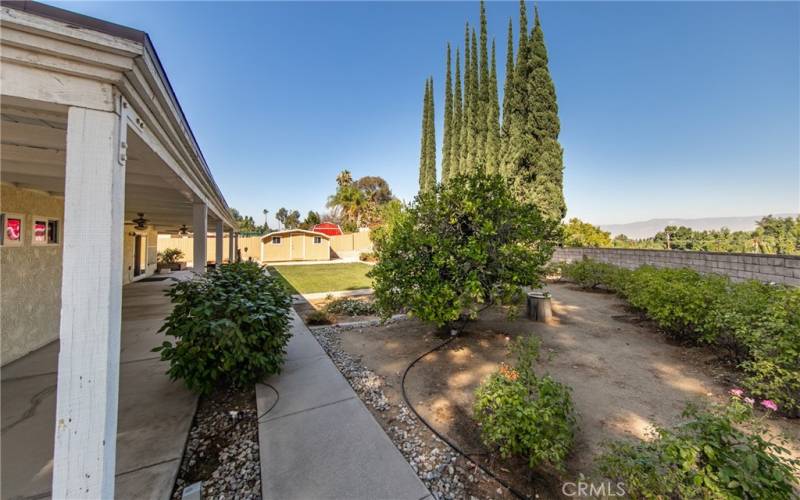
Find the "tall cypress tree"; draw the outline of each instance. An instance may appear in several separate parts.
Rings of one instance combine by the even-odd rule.
[[[480,0],[480,88],[484,89],[489,80],[489,64],[487,47],[488,41],[487,24],[487,20],[484,0]],[[486,98],[488,92],[481,92],[482,98]]]
[[[467,167],[469,172],[474,172],[484,168],[482,164],[483,148],[482,142],[480,139],[480,131],[482,127],[480,123],[480,113],[481,103],[479,93],[479,74],[477,53],[478,49],[476,32],[473,28],[471,35],[471,52],[472,56],[470,61],[469,76],[469,122],[467,140]]]
[[[453,126],[452,121],[453,103],[451,69],[451,56],[450,45],[448,42],[446,53],[446,65],[444,115],[444,131],[442,157],[442,168],[441,172],[442,182],[445,182],[450,173],[450,168],[452,141],[452,134]]]
[[[513,52],[513,26],[512,19],[509,17],[508,31],[504,89],[503,106],[503,123],[502,127],[503,137],[507,137],[509,133],[511,110],[510,96],[514,70]]]
[[[487,131],[486,136],[485,158],[486,170],[490,173],[495,173],[499,171],[500,128],[499,121],[499,104],[497,90],[496,56],[495,42],[493,38],[491,53],[491,71],[488,84],[489,89],[488,91],[489,95],[488,112],[486,115],[486,127]]]
[[[518,50],[517,59],[517,63],[519,63],[521,55],[523,54],[527,57],[527,49],[526,51],[527,43],[527,12],[526,7],[525,0],[520,0],[520,12],[519,14],[520,18],[519,22],[520,24]]]
[[[508,90],[507,113],[508,133],[504,140],[502,157],[501,172],[513,181],[512,185],[519,196],[527,189],[525,179],[528,178],[533,142],[531,135],[533,131],[532,117],[529,111],[529,67],[527,28],[527,14],[524,0],[520,0],[520,28],[518,50],[512,78]]]
[[[427,159],[428,149],[427,144],[428,136],[427,132],[428,128],[429,111],[428,113],[430,88],[428,79],[426,79],[424,92],[422,113],[421,136],[420,154],[419,175],[419,186],[420,192],[425,191],[427,184]]]
[[[530,42],[531,89],[532,87],[531,110],[535,127],[536,146],[533,156],[533,163],[535,170],[532,198],[545,217],[555,220],[561,220],[566,215],[566,207],[563,195],[563,150],[559,142],[560,124],[555,88],[548,68],[548,57],[539,15],[538,8],[535,6],[534,25]]]
[[[469,31],[469,23],[465,24],[465,44],[464,69],[463,110],[461,120],[460,143],[459,166],[459,173],[465,173],[471,170],[468,168],[469,145],[469,131],[471,123],[471,94],[470,90],[471,86],[471,56]]]
[[[431,190],[435,188],[437,180],[436,171],[436,151],[435,128],[435,122],[434,89],[433,77],[430,77],[429,82],[428,102],[427,109],[428,117],[426,121],[427,128],[426,131],[426,163],[425,190]]]
[[[461,152],[462,109],[463,107],[462,101],[460,59],[460,54],[458,46],[456,50],[455,70],[454,95],[452,103],[452,125],[450,153],[450,171],[447,177],[459,174],[459,163]]]
[[[490,112],[490,77],[489,60],[487,48],[488,39],[487,26],[487,18],[484,0],[480,0],[480,37],[479,39],[480,47],[479,71],[477,91],[479,106],[478,104],[476,115],[476,162],[479,168],[486,168],[487,159],[485,155],[486,146],[488,135],[488,129],[487,125]]]

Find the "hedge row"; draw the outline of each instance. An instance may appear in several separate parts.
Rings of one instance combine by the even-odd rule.
[[[751,405],[735,396],[729,404],[704,408],[688,405],[679,423],[671,428],[658,428],[650,440],[635,442],[620,440],[609,443],[606,451],[598,459],[599,471],[606,477],[618,481],[629,498],[656,499],[796,499],[800,470],[800,461],[791,458],[785,440],[769,441],[764,438],[766,427],[761,419],[754,418]]]
[[[704,275],[687,268],[673,269],[643,266],[633,271],[586,259],[571,263],[563,263],[558,266],[563,277],[587,288],[601,287],[618,292],[635,308],[654,321],[665,333],[679,340],[697,344],[704,343],[717,346],[727,359],[738,366],[745,374],[742,384],[754,396],[776,402],[788,413],[800,411],[800,289],[783,285],[765,284],[757,281],[733,282],[727,277],[715,275]]]

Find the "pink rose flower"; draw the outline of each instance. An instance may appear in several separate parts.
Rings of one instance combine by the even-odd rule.
[[[777,404],[770,400],[762,400],[760,404],[764,407],[772,411],[776,411],[779,409],[778,408]]]
[[[741,397],[743,394],[743,390],[738,388],[734,388],[729,391],[729,392],[732,396],[739,397]]]

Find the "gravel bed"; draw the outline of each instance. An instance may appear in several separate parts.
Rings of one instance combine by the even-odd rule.
[[[419,420],[400,398],[396,403],[389,400],[383,390],[384,380],[342,349],[339,338],[343,332],[360,330],[364,325],[336,325],[312,328],[312,333],[356,392],[382,425],[391,439],[435,498],[444,500],[463,499],[477,500],[476,494],[487,499],[486,491],[496,491],[497,497],[503,497],[504,492],[495,481],[437,437]],[[390,319],[390,323],[403,319]]]
[[[218,390],[208,396],[202,397],[190,433],[172,496],[174,500],[180,499],[184,488],[198,481],[202,481],[202,497],[208,499],[261,499],[260,463],[259,456],[257,414],[254,388],[236,390],[227,388]]]

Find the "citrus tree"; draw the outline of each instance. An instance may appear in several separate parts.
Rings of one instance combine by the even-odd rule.
[[[384,317],[402,308],[423,320],[442,326],[463,318],[474,318],[481,307],[492,304],[516,302],[521,296],[521,287],[540,284],[544,266],[552,255],[557,224],[543,219],[533,203],[517,201],[512,195],[506,181],[500,175],[475,174],[450,177],[448,182],[418,196],[411,205],[393,218],[391,231],[379,231],[375,236],[375,250],[378,262],[369,273],[373,279],[377,306]]]

